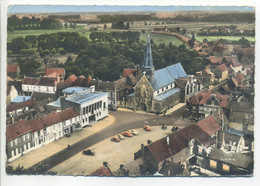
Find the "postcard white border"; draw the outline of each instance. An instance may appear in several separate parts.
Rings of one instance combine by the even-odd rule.
[[[77,1],[69,0],[54,0],[56,1],[46,0],[42,1],[36,0],[0,0],[0,18],[1,36],[0,40],[1,46],[1,72],[0,70],[1,77],[0,81],[1,99],[1,146],[1,185],[54,185],[104,185],[108,186],[121,185],[179,185],[221,185],[259,185],[260,181],[259,176],[259,138],[258,132],[260,131],[259,121],[259,106],[260,100],[259,96],[255,96],[255,116],[256,114],[255,123],[255,161],[254,176],[249,178],[98,178],[84,177],[62,176],[6,176],[4,171],[5,161],[5,114],[6,78],[5,74],[6,64],[6,34],[7,6],[10,5],[113,5],[136,6],[146,5],[155,6],[235,6],[254,6],[256,9],[256,58],[255,62],[256,66],[255,87],[255,91],[256,95],[259,95],[259,84],[257,80],[259,80],[260,76],[259,68],[257,63],[259,60],[259,37],[260,23],[259,19],[260,15],[260,2],[247,0],[230,0],[226,1],[206,0],[161,0],[135,0],[131,1],[117,0],[75,0]]]

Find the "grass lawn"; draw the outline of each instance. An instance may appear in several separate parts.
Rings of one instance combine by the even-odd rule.
[[[232,41],[237,41],[243,36],[196,36],[196,40],[202,42],[205,37],[206,39],[207,37],[208,41],[213,41],[219,38],[220,38]],[[251,36],[247,36],[245,37],[249,42],[253,42],[255,41],[255,37]]]
[[[165,35],[161,34],[150,33],[150,38],[153,39],[154,42],[158,44],[163,43],[167,45],[171,42],[172,44],[177,46],[182,44],[184,43],[173,36],[169,35]],[[141,35],[140,39],[146,41],[147,41],[147,37],[148,33],[149,32],[142,34]]]
[[[64,28],[56,30],[49,30],[45,29],[35,30],[22,30],[8,31],[8,33],[7,42],[11,42],[13,38],[20,37],[24,37],[28,35],[33,35],[50,34],[60,32],[76,32],[83,36],[87,37],[89,40],[89,34],[92,32],[85,30],[84,26],[77,26],[75,29],[71,28]]]

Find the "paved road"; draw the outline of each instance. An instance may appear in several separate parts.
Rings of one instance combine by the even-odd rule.
[[[50,169],[55,166],[76,154],[91,146],[126,130],[137,128],[141,128],[145,125],[148,124],[152,126],[161,125],[164,123],[171,125],[182,116],[183,112],[183,108],[178,109],[180,110],[175,111],[172,116],[159,116],[143,114],[140,114],[132,112],[116,111],[112,111],[109,113],[116,118],[115,123],[104,129],[72,145],[70,149],[65,149],[51,156],[43,161],[48,164]]]

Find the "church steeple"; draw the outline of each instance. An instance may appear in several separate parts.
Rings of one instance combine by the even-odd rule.
[[[142,66],[143,70],[144,71],[146,72],[146,76],[147,76],[149,80],[152,80],[154,72],[154,68],[153,63],[152,53],[150,40],[150,36],[148,33],[148,37],[146,46],[146,50],[144,54],[144,62]]]

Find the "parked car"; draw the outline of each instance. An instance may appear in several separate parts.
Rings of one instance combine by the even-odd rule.
[[[174,132],[178,130],[180,128],[176,127],[173,127],[172,130],[172,132]]]
[[[123,135],[122,134],[118,134],[117,136],[120,140],[124,140],[125,139]]]
[[[84,155],[89,155],[94,156],[95,154],[96,153],[92,150],[90,149],[86,149],[88,150],[85,150],[81,153]]]
[[[136,130],[129,130],[129,132],[133,135],[138,135],[140,133]]]
[[[151,127],[149,125],[145,125],[144,128],[146,131],[151,131]]]
[[[118,142],[120,142],[119,138],[115,136],[111,138],[111,141]]]
[[[125,131],[121,133],[122,135],[128,137],[132,137],[133,136],[130,132],[126,131]]]

